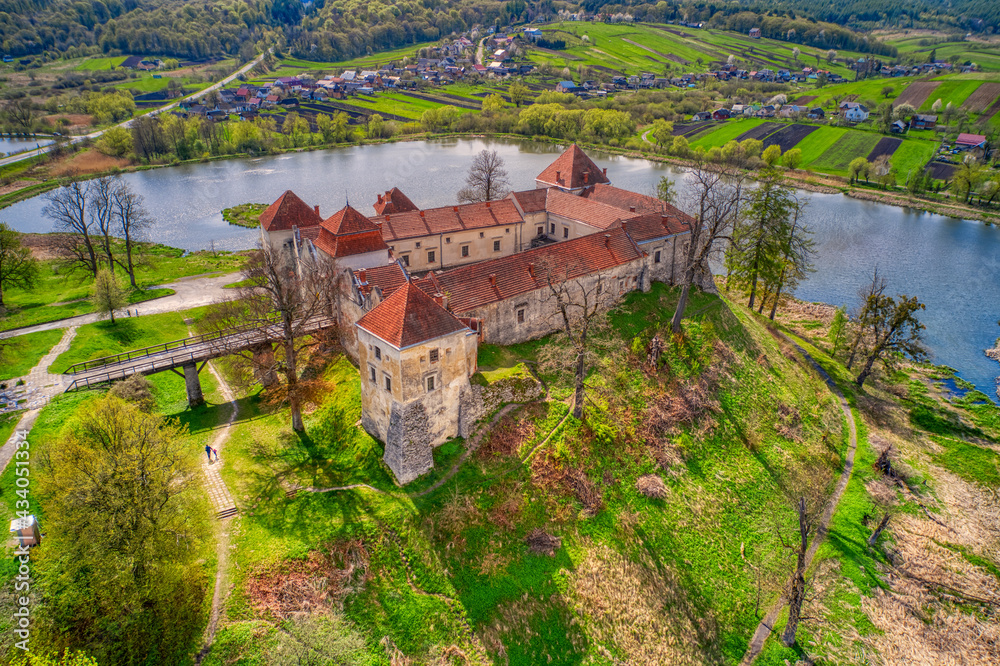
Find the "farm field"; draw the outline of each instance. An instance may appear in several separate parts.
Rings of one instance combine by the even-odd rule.
[[[935,141],[915,139],[905,139],[891,157],[891,164],[896,169],[899,182],[904,182],[911,170],[919,170],[932,159],[939,144]]]
[[[813,132],[804,138],[797,147],[802,151],[802,164],[807,167],[827,150],[849,131],[847,128],[840,127],[820,126]]]
[[[917,79],[913,77],[899,77],[891,79],[876,78],[841,84],[831,85],[816,90],[816,99],[810,102],[810,106],[829,107],[834,98],[844,101],[852,101],[878,103],[885,99],[882,90],[887,86],[893,87],[893,92],[889,95],[889,99],[894,99],[904,93],[905,89]]]
[[[952,103],[955,107],[959,107],[974,91],[982,85],[981,81],[959,80],[949,78],[945,80],[941,80],[941,84],[924,102],[919,108],[920,111],[930,111],[932,106],[937,99],[941,99],[943,104]]]
[[[880,157],[885,155],[891,158],[892,156],[902,143],[902,139],[894,137],[882,137],[879,141],[868,155],[866,160],[873,162]]]
[[[327,73],[339,73],[346,69],[376,69],[383,64],[406,57],[412,57],[422,48],[433,46],[437,42],[423,42],[345,61],[331,62],[318,62],[303,60],[287,57],[280,60],[280,66],[270,73],[267,77],[289,77],[310,72],[321,71]]]
[[[868,156],[881,139],[880,135],[872,133],[853,130],[848,130],[840,139],[817,158],[809,166],[815,169],[840,175],[846,173],[849,164],[854,158]]]
[[[735,139],[742,134],[764,123],[762,119],[743,119],[736,121],[732,121],[724,124],[713,131],[690,143],[692,148],[699,146],[707,148],[714,146],[722,146],[730,140]]]
[[[815,125],[797,124],[787,125],[775,132],[769,135],[764,140],[764,148],[777,144],[783,153],[796,146],[806,137],[820,128]]]
[[[966,99],[962,106],[972,113],[982,113],[992,105],[1000,96],[1000,83],[994,82],[984,82]]]
[[[893,100],[893,107],[903,104],[909,104],[918,109],[922,106],[925,102],[937,89],[940,85],[940,82],[934,81],[915,81]]]
[[[934,37],[927,33],[917,33],[913,35],[887,39],[887,43],[896,46],[901,57],[910,56],[917,62],[924,62],[928,61],[932,53],[939,59],[947,60],[956,55],[960,63],[968,61],[975,62],[982,70],[993,71],[1000,71],[1000,42],[994,41],[988,44],[977,41],[945,42],[941,43],[926,43],[934,41]]]
[[[783,124],[768,121],[746,131],[737,137],[737,140],[741,142],[749,139],[762,140],[770,134],[783,128]]]

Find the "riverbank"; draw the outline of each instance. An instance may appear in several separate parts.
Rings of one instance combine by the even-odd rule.
[[[1000,363],[1000,338],[998,338],[995,347],[985,351],[986,356]],[[998,376],[996,382],[997,383],[996,392],[998,399],[1000,399],[1000,376]]]
[[[785,170],[784,177],[789,184],[799,189],[824,194],[844,194],[856,199],[963,219],[981,221],[989,225],[1000,224],[1000,211],[995,212],[956,202],[916,197],[899,190],[884,191],[855,185],[843,178],[825,173],[802,170]],[[91,178],[175,166],[286,154],[293,154],[340,148],[447,139],[483,140],[496,139],[557,145],[566,145],[568,140],[541,136],[530,137],[512,133],[465,133],[459,132],[437,133],[424,132],[379,139],[361,139],[354,141],[275,150],[265,154],[240,153],[171,161],[158,164],[137,164],[77,174],[77,178]],[[25,183],[23,188],[0,190],[0,209],[44,193],[59,186],[63,180],[46,175],[45,179],[30,181],[29,171],[58,163],[58,161],[36,163],[17,172],[18,181],[11,184]],[[577,142],[582,148],[634,159],[640,159],[690,169],[698,164],[693,160],[596,143]],[[11,178],[16,174],[0,169],[0,177]]]

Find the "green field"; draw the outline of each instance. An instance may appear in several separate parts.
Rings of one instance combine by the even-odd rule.
[[[338,74],[347,69],[376,69],[385,64],[407,57],[414,57],[419,49],[435,46],[438,42],[424,42],[345,61],[331,62],[316,62],[287,57],[281,59],[277,68],[267,75],[269,77],[288,77],[309,72],[321,71],[329,75]]]
[[[937,99],[941,99],[944,105],[951,103],[957,108],[981,85],[983,81],[969,80],[957,80],[949,76],[937,78],[942,82],[937,88],[920,107],[919,111],[929,111]]]
[[[867,157],[883,136],[879,134],[854,130],[848,130],[845,134],[808,166],[816,170],[842,175],[846,173],[849,163],[857,157]]]
[[[54,345],[59,342],[64,332],[62,329],[49,330],[19,336],[3,341],[3,346],[0,350],[0,381],[4,381],[27,374]]]
[[[967,62],[974,62],[980,69],[994,72],[1000,70],[1000,43],[995,40],[989,43],[974,41],[954,41],[935,43],[936,39],[930,35],[917,33],[913,35],[889,40],[888,43],[897,47],[901,58],[908,58],[915,62],[928,62],[932,54],[938,59],[949,61],[952,56],[957,56],[959,64]]]
[[[75,68],[77,71],[91,71],[112,70],[126,60],[126,56],[116,56],[110,57],[88,58],[79,63]]]
[[[711,132],[689,143],[692,148],[700,146],[707,148],[714,146],[721,146],[748,131],[764,123],[765,119],[743,119],[735,121],[727,122]]]
[[[803,168],[807,168],[823,154],[842,138],[844,134],[848,131],[847,128],[824,126],[820,126],[819,128],[808,135],[796,146],[802,151],[802,164]]]
[[[892,167],[896,169],[898,181],[904,184],[909,173],[913,170],[921,170],[934,156],[939,144],[932,141],[913,139],[906,139],[899,147],[891,157],[890,162]]]

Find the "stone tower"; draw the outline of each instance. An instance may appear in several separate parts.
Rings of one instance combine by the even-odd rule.
[[[401,484],[407,483],[433,468],[432,448],[459,434],[461,396],[470,390],[469,376],[475,372],[478,347],[478,335],[411,281],[407,281],[357,321],[358,360],[362,381],[362,425],[371,434],[385,443],[384,460]]]

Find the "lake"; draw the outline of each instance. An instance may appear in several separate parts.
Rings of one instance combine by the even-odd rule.
[[[534,188],[534,178],[565,148],[544,143],[470,140],[444,140],[365,146],[176,166],[127,174],[123,177],[143,196],[156,223],[149,237],[158,242],[191,250],[208,248],[239,249],[253,246],[260,232],[227,225],[222,218],[221,209],[246,202],[270,203],[288,188],[328,217],[347,202],[367,214],[378,194],[396,185],[419,206],[427,208],[453,203],[474,155],[486,146],[497,150],[505,160],[514,189]],[[795,294],[805,300],[854,306],[857,291],[877,265],[890,282],[890,292],[917,296],[928,307],[920,316],[935,361],[958,369],[962,377],[993,398],[999,367],[982,353],[1000,334],[1000,229],[977,222],[960,220],[834,195],[804,193],[810,202],[806,217],[817,245],[816,269]],[[592,159],[607,170],[614,185],[651,195],[661,175],[680,180],[682,171],[644,160],[591,152]],[[43,196],[10,206],[0,217],[22,232],[51,232],[51,222],[42,216]]]
[[[5,155],[11,155],[35,149],[53,143],[52,139],[37,137],[0,137],[0,156]]]

